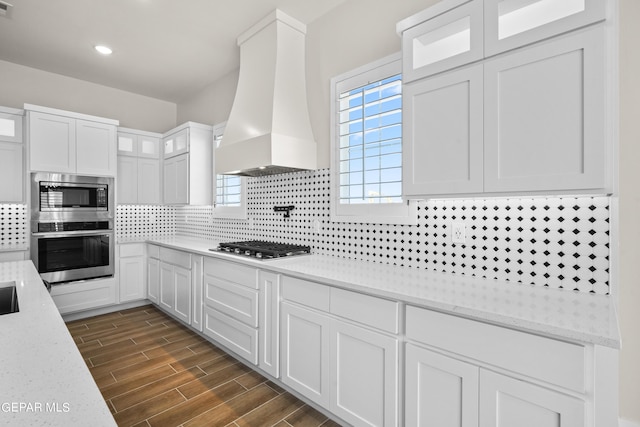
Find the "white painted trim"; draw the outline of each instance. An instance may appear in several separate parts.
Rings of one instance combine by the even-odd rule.
[[[24,109],[29,111],[33,111],[50,114],[95,122],[96,122],[118,126],[119,124],[119,120],[106,118],[95,116],[79,113],[47,107],[24,103]]]
[[[120,132],[134,134],[138,135],[151,137],[162,138],[163,134],[160,133],[141,130],[122,127],[118,127],[117,131]]]
[[[344,90],[338,86],[345,80],[350,80],[354,88],[369,83],[401,71],[401,51],[357,68],[332,78],[330,90],[331,95],[330,120],[330,166],[331,164],[330,216],[331,222],[362,223],[400,225],[417,225],[417,205],[415,200],[404,200],[404,203],[347,205],[340,205],[339,201],[340,195],[340,169],[338,155],[338,134],[337,130],[338,92]]]
[[[635,422],[622,419],[619,419],[619,422],[618,427],[640,427],[640,423],[637,423]]]

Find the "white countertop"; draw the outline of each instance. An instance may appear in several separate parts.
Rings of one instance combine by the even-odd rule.
[[[0,426],[117,426],[101,394],[51,298],[31,261],[0,262],[0,282],[15,281],[18,297],[19,312],[0,316]]]
[[[318,255],[299,256],[277,260],[259,260],[230,254],[208,251],[218,246],[216,241],[177,236],[154,238],[148,241],[160,245],[203,255],[213,256],[243,263],[307,280],[315,281],[376,296],[398,300],[410,304],[563,340],[601,345],[614,348],[620,348],[620,337],[615,306],[611,297],[566,290],[562,290],[475,277],[435,272],[426,270]]]

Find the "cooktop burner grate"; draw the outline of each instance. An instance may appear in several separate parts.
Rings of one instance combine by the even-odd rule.
[[[310,254],[311,250],[310,246],[261,241],[244,241],[238,242],[221,243],[215,250],[262,259],[272,259],[297,255]]]

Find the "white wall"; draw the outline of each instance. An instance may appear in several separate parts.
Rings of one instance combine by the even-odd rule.
[[[8,107],[21,108],[27,103],[120,120],[120,126],[156,132],[163,132],[176,126],[176,104],[56,74],[0,60],[0,79],[3,83],[0,92],[0,105]]]
[[[396,23],[436,3],[438,0],[406,0],[400,1],[378,0],[350,0],[309,25],[307,29],[307,88],[309,108],[313,130],[318,146],[318,168],[329,168],[330,156],[330,79],[336,76],[401,50],[401,40],[396,31]]]
[[[621,418],[640,424],[640,192],[640,54],[639,46],[640,36],[640,2],[636,0],[620,0],[620,177],[620,237],[619,241],[620,265],[620,281],[618,285],[619,315],[622,340],[622,348],[620,356],[620,410]]]
[[[226,121],[230,113],[237,85],[240,70],[236,69],[207,87],[200,93],[192,97],[185,102],[177,105],[177,121],[179,124],[188,121],[193,121],[205,124],[214,125]]]
[[[329,168],[329,141],[330,78],[393,53],[400,51],[401,43],[395,29],[397,22],[437,2],[437,0],[405,0],[398,2],[386,0],[349,0],[319,19],[307,25],[306,62],[307,93],[311,123],[318,146],[318,168]],[[232,104],[239,72],[236,70],[205,89],[202,93],[178,105],[178,123],[190,120],[213,124],[227,120]]]

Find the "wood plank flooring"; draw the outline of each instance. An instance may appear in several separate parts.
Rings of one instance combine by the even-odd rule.
[[[297,427],[336,427],[336,423],[268,380],[250,369],[161,311],[151,305],[70,322],[67,325],[118,425],[139,427],[256,426]]]

